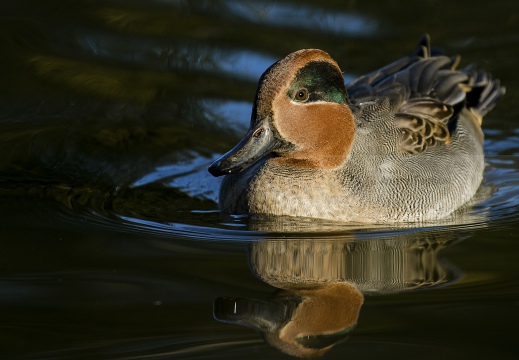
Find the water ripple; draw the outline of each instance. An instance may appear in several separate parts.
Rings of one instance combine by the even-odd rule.
[[[289,4],[279,4],[268,2],[259,1],[246,3],[235,1],[226,1],[229,9],[232,14],[245,18],[249,21],[272,26],[290,27],[299,29],[312,30],[318,29],[323,31],[340,35],[359,36],[366,36],[371,35],[377,30],[378,26],[377,21],[362,14],[328,10],[316,7],[300,5],[296,6]]]

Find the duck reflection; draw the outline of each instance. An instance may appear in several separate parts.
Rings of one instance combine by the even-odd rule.
[[[214,303],[214,317],[219,321],[244,325],[258,330],[269,344],[290,355],[301,357],[321,356],[338,343],[344,342],[356,325],[365,295],[371,295],[401,292],[449,283],[459,277],[459,271],[440,257],[439,252],[454,241],[454,234],[446,231],[431,233],[409,233],[396,236],[369,240],[356,240],[351,236],[343,236],[327,239],[272,239],[250,244],[248,254],[249,268],[258,278],[278,289],[268,300],[220,297]]]

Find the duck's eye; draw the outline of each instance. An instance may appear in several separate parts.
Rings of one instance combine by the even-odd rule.
[[[296,101],[303,102],[307,101],[309,97],[309,93],[307,89],[306,88],[302,88],[298,90],[297,90],[294,96],[294,98]]]
[[[258,138],[263,134],[264,131],[261,127],[260,129],[256,130],[254,134],[253,133],[253,137]]]

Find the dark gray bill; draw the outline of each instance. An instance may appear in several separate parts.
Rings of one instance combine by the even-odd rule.
[[[284,325],[288,320],[291,313],[287,306],[282,302],[240,298],[232,298],[220,297],[214,301],[213,315],[216,320],[223,322],[238,324],[252,327],[261,331],[272,331]]]
[[[265,155],[273,151],[279,144],[273,135],[267,118],[262,121],[258,122],[255,126],[251,127],[243,139],[232,149],[210,165],[209,172],[214,176],[218,176],[238,173],[244,170],[259,160]]]

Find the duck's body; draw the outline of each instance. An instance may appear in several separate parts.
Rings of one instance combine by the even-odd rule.
[[[415,155],[410,160],[409,155],[390,151],[399,135],[399,129],[367,124],[365,132],[358,130],[348,159],[341,168],[326,170],[299,168],[277,163],[276,158],[266,158],[239,174],[226,176],[221,186],[220,206],[225,212],[233,214],[260,214],[285,215],[320,218],[341,221],[371,222],[392,221],[415,221],[441,218],[447,216],[470,199],[480,185],[484,168],[481,132],[470,119],[461,118],[458,127],[458,135],[452,138],[450,149],[441,152],[435,149]],[[380,138],[383,134],[389,137],[378,154],[369,151],[381,147]],[[356,156],[359,154],[369,154],[370,156]]]
[[[249,132],[238,146],[212,165],[210,171],[216,175],[231,173],[223,181],[220,194],[220,207],[225,213],[281,215],[319,218],[339,221],[382,222],[422,221],[442,218],[450,214],[469,200],[480,186],[484,170],[482,116],[489,111],[504,90],[485,73],[467,69],[460,71],[453,70],[456,61],[442,56],[431,56],[426,38],[416,55],[402,59],[384,68],[360,78],[346,86],[338,84],[342,76],[336,63],[325,53],[319,50],[304,50],[291,54],[268,69],[261,79]]]

